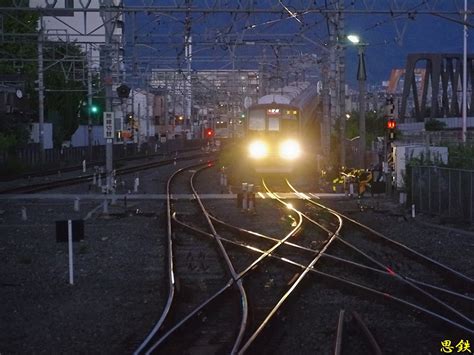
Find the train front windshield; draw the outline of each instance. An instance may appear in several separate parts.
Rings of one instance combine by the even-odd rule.
[[[271,135],[276,134],[297,135],[299,131],[298,116],[298,110],[287,108],[268,108],[264,109],[257,109],[251,110],[249,116],[248,129],[251,133],[264,132]]]

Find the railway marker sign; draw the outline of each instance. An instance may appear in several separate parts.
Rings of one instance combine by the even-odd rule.
[[[109,139],[113,139],[114,137],[114,112],[104,112],[103,115],[103,124],[104,138]]]

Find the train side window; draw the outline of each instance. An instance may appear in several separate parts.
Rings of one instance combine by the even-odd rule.
[[[269,117],[268,120],[268,130],[271,131],[279,131],[280,129],[280,121],[279,117]]]
[[[265,129],[265,110],[252,110],[249,114],[248,129],[251,130],[260,131],[264,131]]]

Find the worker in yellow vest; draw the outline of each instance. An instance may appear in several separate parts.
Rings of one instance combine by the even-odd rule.
[[[365,192],[368,186],[372,180],[372,175],[371,171],[363,171],[359,176],[359,196],[357,197],[361,198]]]

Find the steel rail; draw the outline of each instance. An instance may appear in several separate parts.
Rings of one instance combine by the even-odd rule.
[[[152,346],[147,353],[147,355],[149,354],[165,341],[171,335],[205,307],[207,306],[234,283],[234,279],[230,279],[224,287],[219,290],[213,295],[198,306],[171,328],[159,339]],[[288,232],[285,236],[269,249],[262,252],[262,255],[258,258],[248,267],[237,276],[237,281],[243,278],[248,274],[266,258],[272,256],[272,252],[287,241],[291,237],[298,233],[301,228],[302,222],[302,218],[299,218],[298,222],[294,228]],[[199,233],[204,233],[208,236],[213,238],[215,237],[211,234],[200,230],[194,227],[188,225],[184,225]],[[174,212],[173,218],[177,223],[184,224],[176,218],[176,214]],[[223,239],[219,235],[218,239]]]
[[[8,176],[0,177],[0,181],[12,181],[25,178],[37,177],[41,177],[45,176],[56,175],[60,171],[61,173],[81,170],[83,167],[81,163],[77,165],[67,166],[61,168],[57,168],[45,170],[40,170],[32,171],[28,173],[23,173],[19,175],[13,176]],[[131,161],[143,159],[147,159],[157,157],[163,157],[168,154],[161,152],[163,153],[154,153],[146,155],[138,155],[129,157],[115,158],[113,162]],[[94,166],[105,165],[105,160],[96,160],[94,161],[88,161],[87,164],[89,166]],[[175,151],[177,152],[183,152],[199,151],[199,148],[188,148],[186,149],[181,149]],[[0,58],[0,62],[2,61]]]
[[[335,344],[334,355],[341,355],[342,351],[343,330],[344,326],[344,317],[345,311],[341,308],[338,319],[338,323],[336,333],[336,339]]]
[[[23,193],[31,193],[43,191],[66,186],[70,186],[90,181],[92,181],[94,174],[90,174],[81,176],[69,178],[37,184],[22,186],[1,190],[0,194]],[[117,175],[124,175],[161,166],[172,164],[177,160],[190,160],[209,155],[198,154],[195,155],[165,160],[127,167],[116,169]]]
[[[232,278],[236,283],[241,297],[242,317],[239,331],[231,352],[233,354],[237,352],[245,332],[248,320],[248,302],[246,292],[241,279],[239,279],[231,260],[227,252],[220,239],[207,210],[203,204],[194,184],[194,179],[200,172],[209,167],[210,163],[209,164],[195,171],[192,175],[190,181],[191,188],[196,199],[207,222],[213,236],[218,245],[220,251],[226,262],[228,268],[231,274]]]
[[[163,324],[167,317],[171,308],[174,298],[176,288],[173,255],[173,245],[172,236],[173,232],[171,214],[171,183],[176,176],[184,171],[193,167],[202,165],[202,163],[188,166],[177,170],[168,178],[166,186],[166,203],[167,225],[167,242],[168,264],[168,296],[167,301],[160,317],[150,332],[144,340],[134,352],[134,355],[140,354],[145,348],[158,331]]]
[[[372,349],[372,354],[377,355],[382,355],[382,353],[381,349],[372,333],[367,326],[363,321],[359,314],[355,311],[352,311],[352,314],[357,323],[362,330]]]
[[[372,234],[402,249],[411,253],[424,260],[429,262],[463,280],[474,284],[474,279],[439,262],[426,256],[407,246],[392,239],[391,239],[377,231],[345,215],[319,203],[318,203],[311,198],[305,199],[312,204],[321,208],[329,212],[338,214],[342,218],[354,224],[360,228],[364,229],[368,231]],[[287,184],[293,191],[297,192],[295,188],[290,183],[288,180],[286,180]]]
[[[388,271],[390,275],[394,277],[403,283],[407,284],[409,286],[443,307],[452,312],[472,325],[474,321],[463,314],[453,307],[421,288],[411,281],[403,274],[394,272],[393,269],[388,267],[350,243],[341,238],[337,239],[345,245],[358,253],[377,265],[382,268],[384,268]]]
[[[359,263],[336,256],[329,253],[325,252],[323,256],[336,261],[374,272],[385,276],[392,277],[392,275],[386,268],[382,269],[375,268]],[[474,298],[463,294],[428,283],[411,278],[407,276],[405,278],[418,285],[444,293],[454,297],[460,298],[466,301],[474,302]],[[210,217],[216,222],[221,224],[225,227],[236,229],[241,232],[261,238],[276,242],[280,241],[279,239],[261,234],[257,232],[248,230],[235,226],[230,225],[211,215]],[[287,241],[284,244],[294,248],[302,250],[309,253],[315,254],[317,251],[313,249],[306,247]]]
[[[172,334],[178,329],[200,312],[207,306],[209,305],[222,294],[233,285],[234,279],[230,278],[225,286],[220,289],[214,294],[202,303],[189,313],[181,320],[171,328],[164,334],[150,347],[146,353],[146,355],[150,355],[160,345]]]
[[[257,329],[249,338],[240,350],[238,354],[243,354],[247,350],[257,337],[268,324],[273,317],[279,309],[305,277],[313,267],[319,260],[321,256],[337,237],[339,233],[342,228],[343,223],[341,218],[336,215],[336,217],[339,221],[339,225],[326,242],[324,246],[318,251],[315,257],[304,269],[303,271],[294,282],[287,292],[280,299],[275,306],[269,313]],[[273,193],[277,201],[286,206],[290,207],[287,203],[282,200],[277,194]],[[291,206],[292,210],[297,213],[300,219],[305,216],[302,213]],[[272,193],[268,187],[265,183],[264,179],[262,179],[262,183],[267,192]]]
[[[474,321],[450,305],[443,301],[433,295],[409,280],[406,276],[398,272],[396,272],[391,268],[385,265],[345,240],[338,234],[337,240],[344,244],[364,257],[377,265],[383,270],[387,270],[390,274],[392,276],[399,280],[430,299],[440,305],[444,308],[452,312],[473,326]],[[299,193],[290,183],[286,180],[291,189],[296,193]],[[338,213],[328,208],[327,210],[331,213],[337,215]],[[312,219],[305,215],[308,220],[313,221]],[[312,201],[309,199],[304,199],[307,201]],[[363,225],[359,223],[360,226],[365,226]]]
[[[354,224],[360,228],[364,229],[368,231],[372,234],[386,241],[395,245],[400,248],[413,254],[419,257],[428,262],[429,262],[461,279],[470,283],[474,283],[474,279],[447,266],[418,252],[411,248],[407,247],[407,246],[387,237],[379,232],[369,227],[364,225],[357,221],[343,214],[333,210],[330,208],[314,201],[311,197],[305,200],[323,209],[332,213],[336,213],[342,218]],[[288,180],[286,180],[287,184],[292,190],[296,192],[296,190],[291,184]]]
[[[314,267],[309,270],[311,272],[338,282],[357,288],[393,301],[409,307],[426,314],[436,319],[447,323],[456,328],[467,332],[474,335],[474,329],[467,328],[463,325],[453,321],[446,317],[421,306],[400,298],[388,293],[380,291],[344,278],[317,270]],[[265,254],[267,252],[256,247],[221,237],[221,240],[227,243],[261,254]],[[286,258],[273,254],[268,255],[272,258],[297,267],[303,270],[307,267],[302,264]],[[184,228],[187,228],[197,233],[208,237],[212,237],[212,235],[195,227],[189,225],[179,220],[174,215],[173,219]]]

